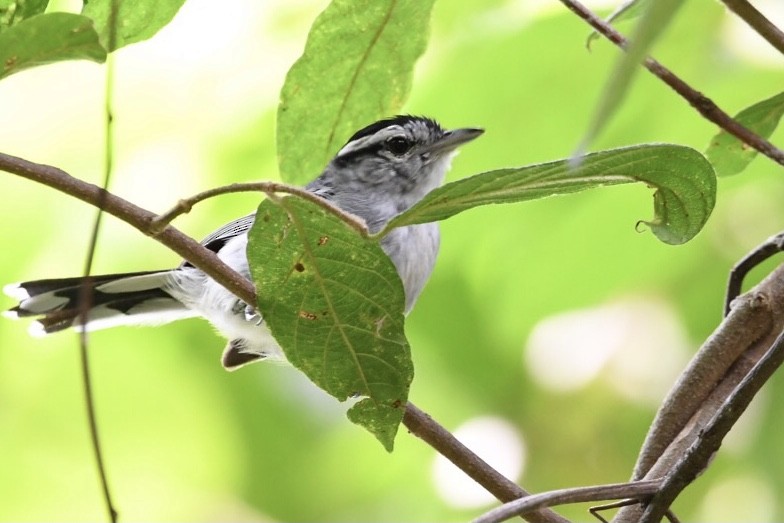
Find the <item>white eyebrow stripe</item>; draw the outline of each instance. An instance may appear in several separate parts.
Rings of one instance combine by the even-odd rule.
[[[393,125],[378,131],[372,135],[361,138],[348,143],[338,152],[336,156],[339,157],[363,148],[375,143],[380,143],[393,136],[405,134],[405,130],[400,125]]]

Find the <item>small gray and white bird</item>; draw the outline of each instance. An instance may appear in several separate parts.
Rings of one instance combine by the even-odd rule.
[[[3,291],[20,302],[4,314],[10,318],[37,317],[30,330],[33,335],[42,335],[70,328],[93,330],[120,325],[157,324],[197,316],[206,317],[229,341],[222,355],[223,366],[230,371],[263,358],[283,359],[282,351],[261,318],[248,306],[201,271],[185,261],[178,268],[168,270],[95,276],[89,278],[89,309],[83,326],[80,299],[84,292],[84,277],[30,281],[6,286]],[[479,136],[484,131],[472,128],[445,130],[435,121],[424,117],[401,115],[373,123],[354,134],[330,162],[320,176],[306,186],[308,190],[363,220],[371,232],[379,231],[391,218],[409,208],[442,183],[457,147]],[[436,222],[396,228],[381,240],[381,246],[394,264],[403,283],[406,300],[406,312],[410,311],[433,269],[439,247],[439,230]],[[250,277],[246,255],[247,235],[256,215],[252,214],[227,224],[204,239],[201,244],[215,252],[225,263],[244,276]]]

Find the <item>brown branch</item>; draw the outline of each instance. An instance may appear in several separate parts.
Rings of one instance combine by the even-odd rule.
[[[171,226],[167,226],[156,235],[150,226],[156,220],[157,215],[94,185],[75,178],[58,168],[32,162],[0,152],[0,169],[48,186],[101,209],[125,222],[145,234],[151,236],[194,265],[207,273],[227,289],[247,303],[255,303],[255,290],[251,282],[226,265],[211,251],[203,247],[196,241]]]
[[[745,295],[713,334],[709,337],[680,376],[670,392],[662,403],[649,431],[638,458],[632,478],[638,480],[646,476],[652,467],[672,442],[701,408],[718,383],[738,358],[742,354],[756,341],[762,338],[769,332],[773,324],[768,303],[764,295]]]
[[[784,165],[784,152],[768,141],[739,123],[715,104],[712,100],[690,86],[668,69],[652,58],[647,58],[642,62],[643,66],[669,86],[694,107],[701,115],[727,132],[779,164]],[[576,0],[560,0],[566,7],[590,24],[595,30],[623,49],[627,48],[628,40],[600,18]]]
[[[721,0],[727,7],[743,20],[756,32],[781,53],[784,53],[784,32],[771,22],[758,10],[746,0]]]
[[[161,220],[154,214],[99,187],[73,177],[59,168],[35,163],[0,152],[0,169],[48,186],[101,209],[125,222],[145,234],[152,237],[203,271],[246,303],[257,303],[253,284],[224,263],[211,251],[170,225],[161,226]],[[443,454],[470,477],[482,485],[503,503],[529,494],[501,475],[462,444],[429,416],[409,402],[402,422],[414,434]],[[568,523],[568,521],[549,510],[543,510],[531,514],[527,519],[533,523]],[[188,209],[187,201],[182,207],[183,211],[174,210],[167,213],[172,219]],[[202,194],[215,195],[233,191],[229,189],[208,191]],[[196,201],[204,200],[197,195]]]
[[[556,490],[533,495],[525,498],[512,501],[494,509],[475,519],[473,523],[499,523],[517,516],[523,516],[535,510],[558,505],[622,499],[630,499],[641,500],[649,498],[658,492],[663,482],[659,480],[645,481],[581,487]]]
[[[424,441],[457,466],[499,500],[505,503],[530,496],[529,493],[491,467],[458,440],[454,436],[425,413],[409,402],[404,415],[403,422],[410,432]],[[532,523],[558,522],[565,523],[569,521],[549,510],[543,509],[528,513],[523,518]]]
[[[754,397],[784,361],[784,331],[781,331],[773,343],[761,358],[744,377],[716,414],[699,434],[697,438],[685,452],[667,475],[661,489],[653,498],[643,513],[640,523],[655,523],[659,521],[680,492],[694,480],[699,472],[706,468],[711,458],[719,448],[723,439],[747,408]]]
[[[753,379],[751,389],[746,382],[750,375],[761,371],[752,371],[775,344],[784,326],[784,264],[775,270],[749,293],[735,300],[732,311],[707,341],[690,365],[685,377],[679,380],[658,413],[635,468],[634,479],[653,479],[666,478],[677,469],[679,473],[672,480],[672,488],[680,492],[685,485],[681,482],[690,482],[707,467],[706,453],[719,443],[724,434],[716,431],[716,436],[706,439],[705,435],[718,419],[723,423],[736,419],[761,384],[759,376]],[[637,522],[643,514],[639,507],[627,507],[619,511],[614,522]],[[655,502],[658,513],[672,500],[662,497]],[[698,402],[688,398],[692,390],[698,398],[709,388],[709,393]],[[723,372],[711,388],[710,383],[721,368]],[[737,356],[728,368],[727,362],[735,351]],[[707,370],[714,361],[718,369]],[[687,458],[692,453],[698,453],[697,457]]]

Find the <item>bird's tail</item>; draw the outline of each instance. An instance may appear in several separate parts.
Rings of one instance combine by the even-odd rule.
[[[4,289],[4,293],[20,301],[18,305],[3,314],[12,318],[36,317],[36,322],[31,325],[30,333],[36,337],[66,329],[73,326],[78,330],[95,330],[119,325],[140,324],[157,324],[197,315],[164,290],[169,281],[171,271],[158,271],[31,281],[8,285]],[[84,316],[83,308],[90,307]]]

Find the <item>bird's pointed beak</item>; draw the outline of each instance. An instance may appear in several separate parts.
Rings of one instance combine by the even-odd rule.
[[[441,139],[436,142],[430,147],[428,152],[435,153],[440,153],[452,151],[458,147],[468,142],[473,140],[483,134],[485,130],[478,128],[462,128],[445,132]]]

